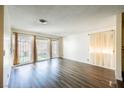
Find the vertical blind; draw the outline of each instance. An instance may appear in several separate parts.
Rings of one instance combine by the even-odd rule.
[[[90,62],[92,62],[92,64],[93,64],[109,68],[113,69],[114,67],[115,69],[115,62],[114,57],[115,59],[114,55],[115,45],[114,41],[115,43],[115,38],[114,31],[106,31],[104,32],[99,32],[91,34],[90,35]]]

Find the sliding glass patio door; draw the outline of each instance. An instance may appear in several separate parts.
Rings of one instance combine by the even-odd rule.
[[[33,42],[32,43],[33,37],[33,36],[21,34],[18,34],[18,43],[17,41],[18,45],[18,58],[19,64],[24,64],[29,63],[33,61],[32,56],[32,50],[33,52],[32,48]]]
[[[60,57],[59,56],[59,44],[58,40],[52,40],[52,58]]]
[[[50,57],[49,48],[49,39],[36,39],[36,47],[37,53],[36,51],[37,55],[37,61],[41,61],[47,59],[51,58]]]
[[[54,40],[47,38],[37,36],[33,35],[23,34],[14,32],[12,38],[13,36],[13,49],[14,63],[13,63],[14,65],[21,64],[33,63],[34,61],[34,63],[38,61],[46,60],[47,59],[59,57],[59,44],[58,40]]]

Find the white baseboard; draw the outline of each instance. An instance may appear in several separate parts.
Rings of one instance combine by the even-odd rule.
[[[68,58],[64,58],[62,59],[66,59],[78,62],[87,64],[100,67],[112,70],[115,70],[115,68],[109,68],[102,66],[97,65],[90,63],[77,60]]]
[[[118,80],[122,81],[122,76],[121,76],[117,74],[115,74],[115,78]]]

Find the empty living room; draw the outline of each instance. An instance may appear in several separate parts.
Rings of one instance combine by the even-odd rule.
[[[4,6],[0,6],[0,17],[4,16],[4,23],[3,44],[3,51],[0,55],[4,55],[3,58],[3,80],[3,85],[2,86],[8,88],[120,88],[124,87],[124,25],[124,5],[20,5],[6,5]]]

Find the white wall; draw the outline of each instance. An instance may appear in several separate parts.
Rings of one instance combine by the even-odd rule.
[[[11,51],[11,30],[10,32],[11,28],[9,19],[8,10],[6,6],[4,6],[4,53],[5,51],[4,60],[4,87],[8,87],[7,86],[10,75],[12,63],[12,58],[11,53],[10,49]]]
[[[118,14],[116,18],[116,25],[117,23],[116,30],[116,68],[115,73],[116,77],[118,80],[122,80],[122,68],[121,55],[121,44],[122,46],[121,39],[122,39],[121,36],[122,32],[121,34],[122,28],[122,14]]]
[[[75,60],[83,62],[89,63],[87,60],[88,57],[89,59],[89,45],[88,47],[89,44],[88,33],[82,33],[78,34],[69,36],[63,38],[63,46],[64,54],[64,58],[69,58],[67,59]]]
[[[89,38],[88,34],[96,32],[106,31],[113,30],[117,31],[116,30],[116,25],[115,27],[116,23],[116,17],[113,17],[109,20],[107,19],[102,22],[99,22],[102,24],[97,25],[97,23],[94,29],[90,31],[84,31],[82,30],[82,33],[75,34],[67,36],[63,38],[63,44],[64,58],[65,58],[81,62],[92,64],[93,63],[89,62]],[[113,69],[116,67],[113,67],[109,69]],[[106,24],[109,23],[108,25]],[[109,67],[104,67],[107,68]],[[84,28],[80,28],[82,29]],[[109,21],[111,22],[108,22]],[[100,27],[102,28],[99,28]],[[96,29],[97,28],[99,29]]]

